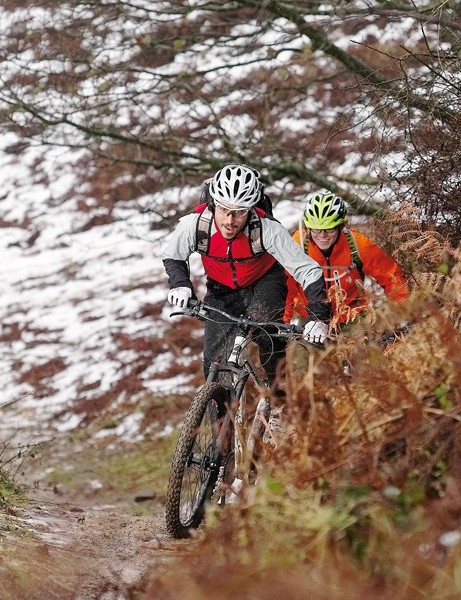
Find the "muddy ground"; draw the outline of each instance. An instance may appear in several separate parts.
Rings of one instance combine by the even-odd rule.
[[[62,498],[58,501],[49,494],[40,494],[27,508],[15,509],[14,514],[7,517],[11,530],[6,537],[8,541],[21,547],[26,532],[36,541],[38,553],[43,557],[43,568],[50,577],[50,588],[43,596],[43,600],[54,598],[72,598],[76,600],[119,600],[131,598],[133,589],[141,589],[146,579],[155,570],[165,566],[173,548],[169,542],[164,526],[163,516],[135,516],[123,511],[123,507],[90,505],[83,507],[71,503]],[[40,569],[39,560],[35,558],[36,568]],[[29,597],[26,590],[26,597],[36,598],[34,591]]]
[[[162,495],[153,482],[150,488],[142,492],[122,493],[117,490],[102,493],[90,474],[77,490],[50,483],[48,473],[57,466],[64,470],[78,459],[77,446],[68,435],[61,437],[54,431],[46,444],[36,444],[36,450],[31,451],[32,444],[27,444],[28,451],[7,465],[15,473],[14,480],[25,494],[25,500],[5,503],[0,514],[1,555],[0,569],[10,582],[0,592],[0,600],[129,600],[141,598],[147,581],[155,573],[165,569],[184,544],[170,539],[166,532],[163,510]],[[4,418],[2,429],[3,440],[8,437],[8,446],[12,450],[35,436],[30,427],[21,428],[12,436],[6,432]],[[123,446],[118,445],[116,452],[123,456]],[[99,460],[96,451],[93,460]],[[3,463],[7,460],[3,452]]]

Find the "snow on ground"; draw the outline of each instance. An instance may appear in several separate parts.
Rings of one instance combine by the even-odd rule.
[[[159,256],[166,231],[151,231],[148,216],[140,213],[136,207],[122,207],[119,221],[82,231],[90,216],[78,211],[75,201],[55,202],[57,198],[72,188],[71,168],[54,157],[50,170],[52,185],[46,186],[36,181],[28,165],[32,163],[33,153],[20,158],[4,153],[0,157],[0,171],[3,185],[0,194],[0,209],[2,268],[0,284],[0,344],[2,360],[0,364],[0,405],[9,404],[2,411],[1,428],[8,431],[12,424],[23,427],[30,421],[45,421],[62,408],[70,405],[83,396],[99,395],[111,388],[121,375],[121,370],[130,359],[130,350],[119,351],[114,340],[116,335],[122,333],[127,336],[147,335],[153,339],[160,338],[167,324],[164,320],[142,316],[141,309],[148,304],[163,303],[166,297],[166,278]],[[48,363],[50,368],[49,376],[42,377],[44,395],[39,394],[33,375],[35,368],[45,368]],[[146,385],[155,392],[158,388],[155,380],[146,380]],[[78,424],[78,418],[65,422],[67,428]]]
[[[178,362],[162,339],[165,329],[172,326],[168,318],[171,311],[166,304],[167,280],[160,258],[161,248],[168,230],[151,230],[150,216],[133,205],[119,206],[115,222],[87,229],[83,226],[100,210],[95,204],[94,212],[86,213],[78,210],[77,202],[72,193],[62,200],[66,193],[73,190],[72,158],[54,150],[48,150],[46,167],[51,184],[45,186],[31,168],[38,152],[30,148],[19,156],[6,152],[0,153],[0,171],[3,183],[0,198],[2,273],[0,284],[0,347],[1,351],[0,378],[2,415],[0,431],[9,432],[12,428],[37,427],[44,433],[56,414],[80,401],[98,397],[114,388],[136,361],[137,349],[117,347],[117,336],[145,336],[160,346],[154,362],[143,370],[141,377],[144,388],[158,394],[178,393],[191,388],[187,376],[159,377],[174,361]],[[277,206],[276,215],[289,227],[296,226],[301,208],[282,202]],[[79,425],[81,417],[68,414],[59,427],[68,432]],[[191,259],[192,275],[202,274],[200,260],[198,256]],[[142,311],[146,305],[157,305],[159,318]],[[137,417],[130,419],[130,431],[136,434],[139,421]],[[4,149],[15,140],[6,137],[2,143]],[[121,424],[120,432],[127,431],[128,424]],[[183,356],[186,362],[191,360],[191,356]]]

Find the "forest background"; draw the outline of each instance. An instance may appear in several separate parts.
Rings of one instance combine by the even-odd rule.
[[[244,162],[260,170],[280,220],[294,228],[307,194],[323,186],[345,197],[357,224],[367,228],[409,273],[415,297],[404,314],[374,313],[369,330],[346,342],[358,368],[355,384],[322,382],[322,368],[315,368],[318,414],[329,414],[328,428],[321,418],[310,424],[309,462],[290,457],[295,470],[281,474],[276,463],[264,499],[249,513],[237,511],[197,548],[203,565],[213,559],[223,598],[231,595],[237,571],[248,597],[304,594],[308,589],[339,598],[344,574],[353,582],[349,597],[378,597],[456,597],[460,590],[457,551],[440,544],[440,534],[459,530],[459,460],[456,443],[459,403],[459,243],[461,238],[460,117],[461,8],[459,2],[354,2],[198,1],[6,2],[0,7],[2,76],[0,104],[2,194],[0,205],[4,267],[1,322],[3,411],[2,430],[10,437],[13,423],[22,423],[4,449],[20,446],[21,461],[43,441],[42,458],[54,469],[34,481],[57,487],[67,484],[76,499],[84,484],[66,479],[55,463],[65,447],[76,449],[72,442],[128,457],[123,441],[147,443],[157,462],[154,473],[136,463],[143,482],[155,479],[159,511],[174,436],[190,394],[200,383],[200,329],[186,321],[171,327],[165,305],[166,281],[158,260],[161,244],[179,217],[198,201],[202,182],[225,163]],[[367,354],[362,338],[409,316],[416,323],[409,337],[385,357]],[[175,597],[175,581],[144,578],[122,593]],[[182,568],[190,587],[209,595],[213,582],[193,560]],[[401,573],[402,557],[394,544],[404,531],[402,550],[414,558]],[[311,441],[328,435],[332,442],[327,453]],[[9,457],[3,466],[8,486],[13,472]],[[221,550],[233,542],[236,550],[230,555]],[[264,587],[268,570],[272,573],[271,589]],[[260,577],[249,577],[256,563]],[[59,439],[59,453],[49,440]],[[86,465],[86,485],[93,468]]]

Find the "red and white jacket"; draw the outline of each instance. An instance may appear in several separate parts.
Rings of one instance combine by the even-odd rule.
[[[277,261],[299,284],[311,300],[310,311],[320,319],[327,321],[331,311],[326,300],[325,284],[322,269],[314,260],[306,256],[301,247],[295,243],[287,229],[278,221],[260,209],[251,209],[246,227],[234,238],[229,241],[222,236],[213,218],[209,235],[209,248],[207,253],[202,255],[202,262],[207,278],[233,289],[245,288],[259,280]],[[187,260],[191,254],[198,251],[199,243],[198,237],[200,229],[199,217],[207,205],[200,205],[194,212],[181,218],[177,226],[165,246],[162,255],[163,262],[169,279],[170,288],[181,287],[189,287],[193,292]],[[254,232],[249,226],[255,213],[260,221],[260,251],[255,252],[251,242],[251,237]]]

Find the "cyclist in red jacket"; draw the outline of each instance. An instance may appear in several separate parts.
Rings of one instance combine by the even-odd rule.
[[[306,257],[301,247],[293,241],[287,229],[270,215],[256,206],[265,192],[257,171],[245,165],[230,164],[218,171],[206,187],[205,202],[181,219],[165,247],[162,257],[169,280],[170,289],[168,300],[173,306],[184,307],[194,295],[187,260],[194,251],[201,254],[207,284],[206,302],[236,316],[244,315],[255,321],[282,321],[287,293],[285,270],[293,276],[309,300],[304,336],[307,341],[322,343],[327,336],[330,313],[322,270],[314,260]],[[204,348],[204,369],[206,377],[212,361],[228,355],[228,340],[232,340],[231,332],[235,326],[232,322],[215,323],[207,321],[205,325]],[[260,358],[270,382],[274,381],[277,362],[283,355],[285,347],[283,341],[276,341],[260,331],[255,338],[260,350]]]

